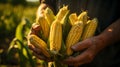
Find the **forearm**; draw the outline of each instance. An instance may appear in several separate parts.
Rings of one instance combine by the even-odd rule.
[[[96,46],[100,49],[101,49],[116,42],[120,40],[120,19],[119,19],[116,21],[108,27],[99,35],[98,34],[98,39],[102,42],[98,45]]]

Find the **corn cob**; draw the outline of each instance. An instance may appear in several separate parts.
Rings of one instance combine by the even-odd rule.
[[[65,7],[62,7],[59,11],[56,16],[57,20],[58,18],[60,22],[63,18],[64,20],[64,16],[65,18],[68,13],[69,13],[68,6],[63,6]],[[61,24],[63,24],[62,22]]]
[[[49,37],[50,43],[50,49],[53,53],[54,51],[56,55],[57,54],[61,48],[62,38],[62,25],[59,20],[55,20],[51,25],[50,32],[50,39]]]
[[[38,21],[41,27],[42,31],[43,38],[44,40],[48,39],[49,35],[50,26],[49,25],[47,21],[48,20],[46,20],[44,15],[40,15],[42,16],[39,16],[39,21]]]
[[[64,38],[62,39],[65,39],[67,37],[65,37],[67,34],[70,27],[70,24],[66,21],[68,21],[68,12],[69,14],[68,6],[63,6],[58,12],[56,16],[56,19],[58,19],[62,25],[62,27],[63,31],[62,29],[63,36]]]
[[[55,20],[55,16],[52,10],[48,7],[45,9],[44,15],[45,13],[45,17],[47,20],[49,25],[51,25],[51,23]]]
[[[66,49],[67,55],[70,55],[74,52],[71,50],[71,46],[78,42],[82,34],[83,28],[83,22],[81,21],[77,21],[72,27],[67,37],[66,42],[66,47],[67,51]]]
[[[31,44],[32,44],[39,49],[41,49],[41,51],[46,57],[50,57],[50,55],[47,50],[48,48],[47,49],[47,44],[41,39],[37,36],[33,34],[31,36],[30,34],[29,40]]]
[[[51,23],[50,34],[50,39],[49,37],[50,43],[50,50],[56,54],[57,53],[60,51],[62,43],[62,24],[63,26],[66,19],[67,15],[69,12],[68,8],[69,7],[65,6],[64,7],[60,9],[56,16],[56,18],[52,24]]]
[[[69,18],[71,25],[75,25],[74,24],[78,19],[77,14],[75,13],[71,13],[73,14],[70,14]]]
[[[98,24],[98,20],[95,18],[92,20],[88,20],[87,24],[88,23],[86,26],[81,39],[84,40],[93,36],[96,30]]]
[[[48,67],[55,67],[54,62],[48,62]]]
[[[45,10],[41,10],[42,6],[39,6],[36,13],[36,23],[38,23],[39,19],[39,17],[43,15]]]
[[[79,17],[78,15],[78,20],[81,21],[83,21],[84,26],[85,25],[88,19],[87,12],[86,11],[82,11],[84,12],[80,13]]]

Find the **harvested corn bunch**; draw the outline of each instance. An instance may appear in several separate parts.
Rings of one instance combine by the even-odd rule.
[[[91,20],[88,15],[88,12],[85,11],[81,12],[77,17],[77,14],[75,13],[71,13],[70,15],[69,11],[71,10],[68,10],[68,6],[64,6],[60,9],[59,10],[58,12],[55,16],[52,10],[48,7],[44,10],[43,15],[39,16],[39,18],[37,17],[38,20],[36,22],[41,26],[41,30],[42,34],[40,34],[44,37],[42,38],[38,37],[34,35],[31,35],[29,39],[32,44],[36,47],[37,47],[42,50],[43,54],[47,57],[51,57],[54,61],[49,63],[48,64],[49,67],[57,65],[56,64],[56,60],[58,64],[59,63],[58,61],[62,58],[63,60],[66,57],[73,55],[74,55],[72,50],[71,47],[72,46],[76,44],[78,42],[86,39],[90,37],[94,36],[94,34],[98,25],[98,21],[97,18],[94,18]],[[47,44],[48,46],[46,46]],[[47,47],[49,46],[49,48]]]

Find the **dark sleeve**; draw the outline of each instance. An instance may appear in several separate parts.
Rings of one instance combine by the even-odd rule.
[[[54,13],[56,12],[56,0],[40,0],[40,3],[45,3],[46,4],[53,9]]]

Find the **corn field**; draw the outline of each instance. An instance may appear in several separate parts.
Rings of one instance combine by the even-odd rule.
[[[26,37],[30,29],[32,23],[35,22],[36,12],[38,5],[36,7],[36,3],[34,7],[34,4],[27,6],[20,5],[14,6],[10,4],[2,4],[1,2],[0,7],[0,67],[36,67],[37,64],[40,67],[41,67],[41,63],[42,63],[44,62],[39,60],[34,56],[33,56],[27,45],[27,42]]]

